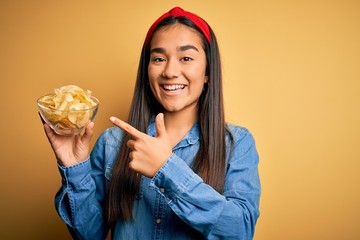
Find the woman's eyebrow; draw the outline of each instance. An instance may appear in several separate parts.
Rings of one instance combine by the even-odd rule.
[[[165,53],[166,52],[164,48],[155,48],[151,49],[150,53]]]
[[[191,49],[196,51],[199,52],[198,48],[197,48],[193,45],[189,45],[191,44],[187,45],[181,46],[177,48],[180,51],[186,51]],[[151,49],[150,53],[164,53],[166,52],[165,48],[164,48],[158,47],[160,48],[155,48]]]
[[[192,49],[198,52],[199,51],[198,48],[197,48],[193,45],[183,45],[185,46],[180,46],[179,49],[180,51],[184,51]]]

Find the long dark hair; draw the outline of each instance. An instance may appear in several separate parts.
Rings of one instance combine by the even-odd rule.
[[[222,89],[222,79],[220,58],[218,46],[216,38],[210,27],[211,39],[210,44],[201,31],[188,19],[184,17],[174,17],[172,16],[165,19],[158,24],[154,32],[165,26],[177,23],[183,24],[197,30],[203,39],[203,44],[207,62],[206,73],[208,77],[208,81],[203,92],[199,98],[198,107],[198,118],[201,136],[200,147],[192,166],[193,171],[198,173],[206,183],[210,185],[217,191],[221,193],[223,189],[225,178],[225,157],[226,153],[225,136],[226,132],[224,116],[224,111]],[[111,224],[117,220],[130,221],[133,217],[133,207],[135,199],[140,190],[141,175],[133,171],[129,167],[129,157],[130,149],[126,146],[126,142],[130,139],[130,136],[124,135],[117,160],[113,168],[108,193],[107,206],[107,214],[108,220]],[[162,111],[162,106],[158,103],[150,89],[147,85],[149,81],[148,76],[148,66],[150,59],[150,48],[144,43],[142,50],[134,93],[128,119],[128,123],[143,132],[146,132],[152,116]]]

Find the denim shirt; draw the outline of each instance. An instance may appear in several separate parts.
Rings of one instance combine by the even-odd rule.
[[[200,145],[199,127],[197,122],[186,136],[173,148],[173,153],[158,171],[152,179],[142,176],[140,193],[135,200],[133,214],[135,220],[127,222],[118,221],[112,231],[112,239],[241,239],[252,239],[259,214],[260,182],[258,172],[258,156],[253,137],[247,129],[229,124],[227,126],[233,137],[233,145],[228,135],[226,139],[227,149],[225,186],[222,195],[216,191],[202,180],[190,167]],[[66,224],[70,232],[75,239],[105,239],[110,228],[104,218],[104,204],[112,168],[116,160],[124,133],[118,127],[113,127],[104,131],[98,139],[89,158],[85,161],[70,167],[58,166],[62,177],[62,186],[55,198],[55,204],[59,215]],[[149,126],[148,131],[149,135],[155,136],[155,126],[153,121]]]

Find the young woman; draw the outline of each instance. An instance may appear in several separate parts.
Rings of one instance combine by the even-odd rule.
[[[77,239],[105,239],[110,228],[114,239],[252,239],[259,214],[260,183],[258,173],[258,156],[253,138],[247,129],[225,123],[224,117],[221,69],[219,53],[216,37],[207,23],[196,15],[177,7],[162,15],[150,28],[142,49],[134,95],[127,124],[114,116],[109,119],[115,125],[102,133],[89,157],[90,140],[93,133],[93,123],[88,124],[84,136],[66,137],[57,135],[45,124],[45,131],[57,158],[62,179],[62,186],[56,196],[56,208],[60,216],[67,225],[73,237]]]

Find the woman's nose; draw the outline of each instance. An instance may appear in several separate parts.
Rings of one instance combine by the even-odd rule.
[[[179,77],[180,73],[180,67],[179,62],[175,59],[169,59],[166,64],[164,70],[161,75],[164,78],[169,78],[167,79],[175,78]]]

